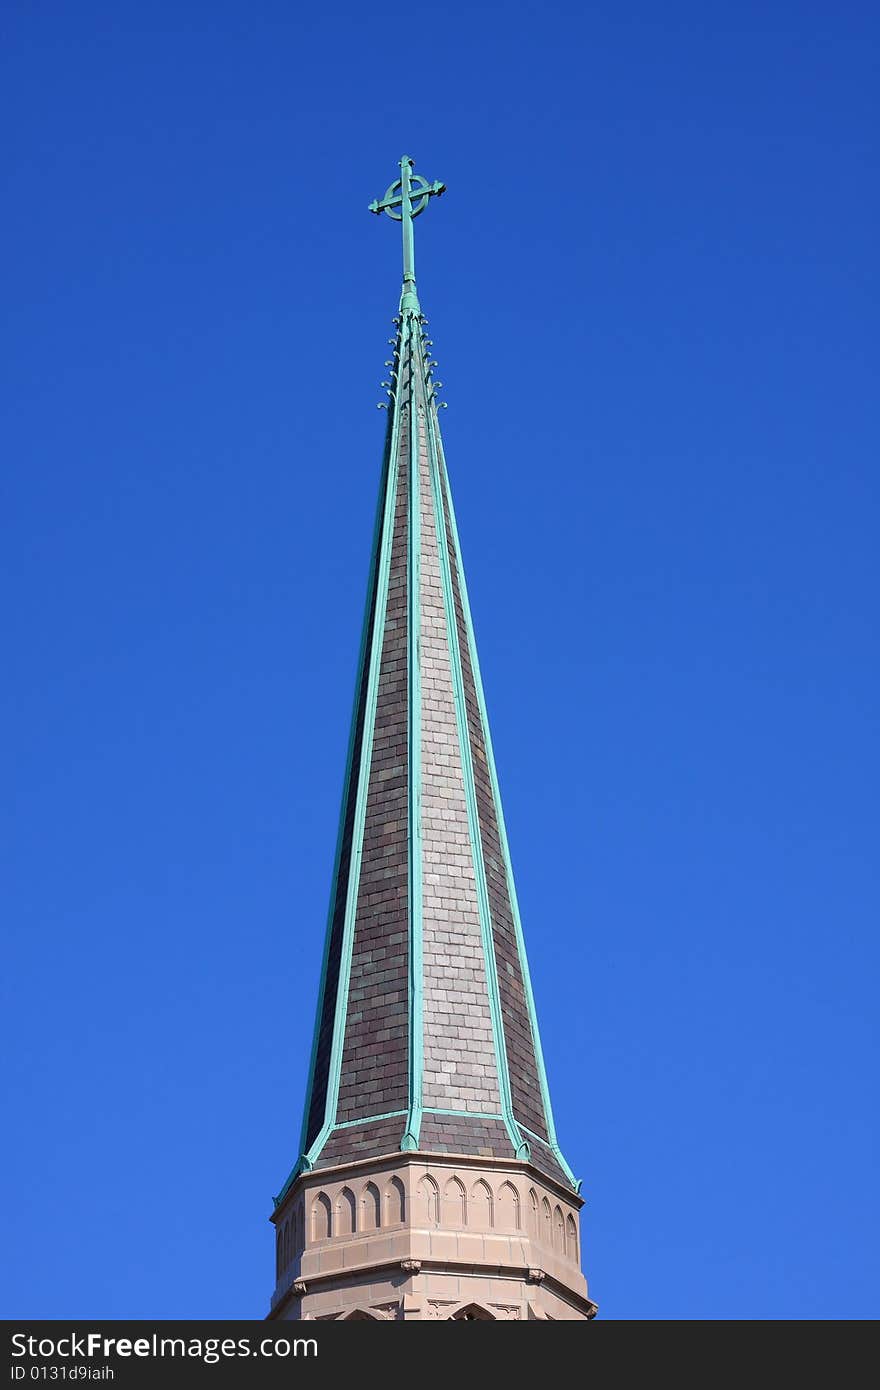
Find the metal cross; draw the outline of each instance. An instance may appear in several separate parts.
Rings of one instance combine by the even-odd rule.
[[[412,219],[425,210],[431,196],[438,196],[444,192],[446,186],[438,181],[431,183],[413,172],[413,160],[405,155],[399,161],[402,176],[388,188],[383,198],[370,203],[369,210],[376,215],[385,213],[394,220],[402,222],[404,297],[410,290],[415,298],[414,246]]]

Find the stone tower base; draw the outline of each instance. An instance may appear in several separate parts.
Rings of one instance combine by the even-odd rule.
[[[302,1173],[275,1212],[278,1277],[269,1318],[285,1320],[379,1319],[586,1320],[596,1315],[580,1267],[579,1196],[524,1162],[458,1156],[397,1153],[383,1157]]]

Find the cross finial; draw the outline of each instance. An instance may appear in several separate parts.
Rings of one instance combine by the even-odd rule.
[[[403,286],[400,309],[420,310],[415,286],[414,251],[412,219],[425,210],[431,196],[438,196],[445,191],[445,185],[437,181],[430,183],[421,176],[413,172],[413,160],[405,154],[399,162],[402,175],[388,188],[382,200],[375,200],[368,206],[371,212],[378,215],[384,212],[394,220],[402,222],[403,246]]]

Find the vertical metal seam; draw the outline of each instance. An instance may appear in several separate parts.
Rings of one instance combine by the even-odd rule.
[[[406,318],[408,329],[409,454],[408,529],[408,683],[409,905],[409,1106],[405,1130],[400,1142],[402,1152],[418,1149],[422,1111],[423,1028],[422,851],[421,806],[421,738],[422,734],[420,673],[421,535],[420,512],[420,431],[415,372],[415,354],[416,316],[408,311]]]

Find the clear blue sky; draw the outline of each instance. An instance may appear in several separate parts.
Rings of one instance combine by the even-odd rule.
[[[592,1292],[606,1318],[875,1317],[877,1181],[871,1165],[878,904],[877,94],[880,18],[870,3],[639,3],[304,7],[287,3],[10,3],[4,7],[0,99],[8,172],[1,240],[6,327],[3,404],[3,1069],[7,1086],[0,1314],[54,1317],[261,1317],[274,1279],[270,1205],[296,1156],[384,422],[375,405],[400,282],[398,230],[366,213],[406,153],[450,190],[417,225],[419,285],[451,403],[443,422],[558,1129],[585,1191],[584,1252]]]

